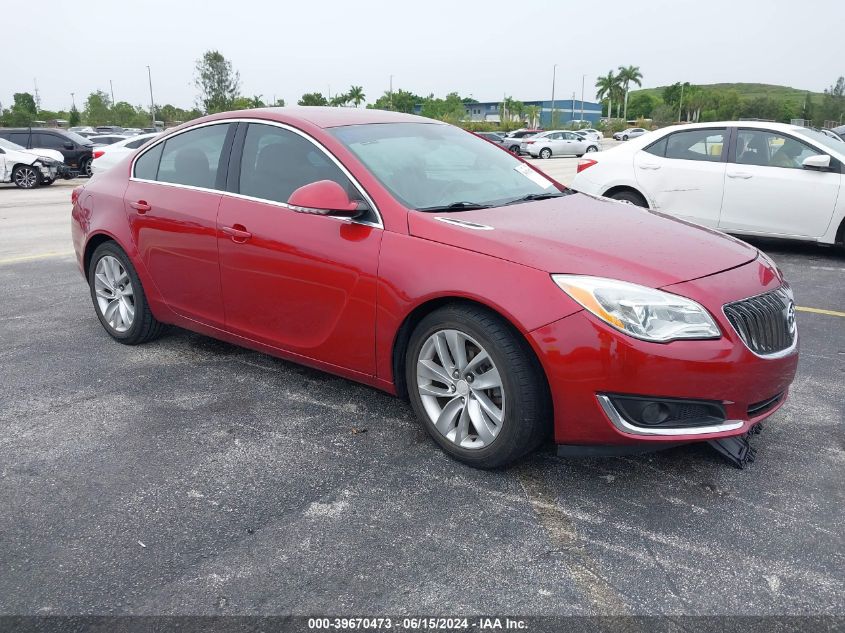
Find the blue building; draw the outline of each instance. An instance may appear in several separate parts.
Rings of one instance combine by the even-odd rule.
[[[553,108],[555,113],[555,119],[558,126],[564,127],[573,120],[586,120],[593,126],[598,123],[602,115],[601,104],[573,99],[555,99],[554,103],[550,100],[528,101],[523,102],[525,106],[536,106],[540,108],[539,126],[546,129],[551,127]],[[467,120],[478,122],[500,123],[500,102],[479,102],[466,104]],[[414,111],[417,115],[421,112],[422,105],[416,105]],[[522,122],[531,125],[531,121]],[[518,119],[514,114],[513,120]]]

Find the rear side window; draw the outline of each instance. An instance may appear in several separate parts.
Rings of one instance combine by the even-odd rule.
[[[726,129],[701,129],[673,133],[668,136],[665,154],[665,158],[714,162],[720,162],[726,136]]]
[[[130,149],[137,149],[150,140],[150,138],[142,138],[133,140],[125,144],[125,146]]]
[[[645,148],[644,151],[654,155],[662,157],[665,156],[666,149],[667,143],[667,138],[665,137],[654,143]]]
[[[14,132],[9,135],[9,140],[24,147],[27,147],[29,140],[29,132]]]
[[[164,182],[210,189],[223,187],[223,183],[218,185],[218,175],[222,175],[225,170],[221,168],[223,152],[230,124],[220,124],[207,126],[182,133],[167,140],[164,144],[156,180]]]
[[[33,133],[32,143],[34,147],[38,147],[52,149],[64,149],[64,139],[56,135],[47,133]]]
[[[248,196],[272,201],[286,203],[293,191],[307,184],[323,180],[332,180],[344,188],[351,199],[360,198],[360,194],[334,162],[312,143],[294,132],[274,126],[250,123],[245,138],[240,170],[239,193]]]
[[[136,161],[135,165],[134,174],[135,178],[152,181],[156,180],[160,161],[164,144],[160,143],[145,153]]]

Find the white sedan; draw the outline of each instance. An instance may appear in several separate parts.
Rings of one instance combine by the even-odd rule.
[[[599,141],[599,142],[603,140],[603,134],[599,131],[595,129],[591,128],[586,128],[584,129],[576,130],[576,134],[581,135],[590,140]]]
[[[533,157],[537,157],[545,159],[560,155],[570,155],[581,156],[586,153],[597,152],[600,148],[600,142],[583,138],[571,131],[557,130],[549,130],[524,139],[520,145],[520,153],[529,154]]]
[[[101,147],[95,148],[93,155],[92,169],[93,173],[100,173],[112,167],[126,156],[133,153],[148,141],[153,138],[157,137],[159,133],[148,133],[129,137],[112,144]]]
[[[806,240],[827,244],[842,243],[845,236],[845,191],[842,184],[845,167],[845,144],[811,129],[785,124],[750,121],[692,124],[668,127],[580,161],[572,188],[585,193],[604,196],[667,213],[709,227],[736,234]]]
[[[12,182],[19,188],[34,188],[42,184],[51,184],[56,178],[62,161],[56,158],[57,153],[60,159],[62,154],[49,150],[27,150],[21,146],[4,139],[0,139],[0,182],[6,183]]]

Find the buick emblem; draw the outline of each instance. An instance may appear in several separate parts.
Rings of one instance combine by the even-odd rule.
[[[795,306],[794,301],[790,301],[786,311],[786,322],[788,331],[791,335],[795,333],[796,326],[795,317]]]

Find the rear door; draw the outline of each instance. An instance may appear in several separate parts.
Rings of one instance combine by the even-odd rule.
[[[652,208],[713,228],[718,226],[724,186],[728,145],[728,131],[726,127],[690,129],[671,133],[636,153],[634,157],[635,175]]]
[[[842,181],[841,164],[831,156],[831,170],[804,169],[802,163],[807,157],[824,154],[821,150],[787,134],[761,129],[739,128],[736,135],[737,139],[727,168],[724,197],[719,228],[726,231],[817,238],[825,234],[832,219]]]
[[[217,246],[217,214],[226,180],[229,155],[236,125],[222,122],[189,129],[151,147],[138,157],[125,195],[126,211],[129,217],[133,237],[143,263],[165,301],[176,313],[204,324],[222,328],[224,321]]]

